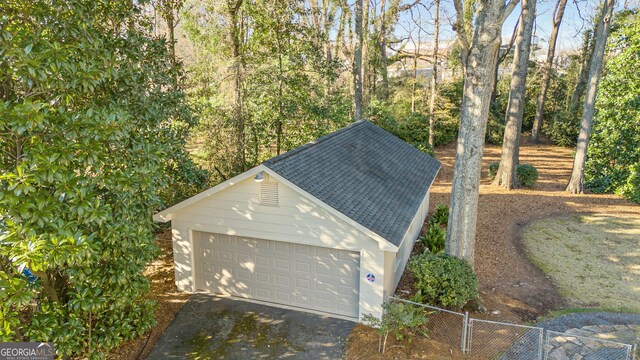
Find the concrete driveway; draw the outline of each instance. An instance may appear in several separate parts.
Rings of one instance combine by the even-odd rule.
[[[255,304],[244,301],[201,294],[194,294],[179,312],[173,322],[158,341],[147,359],[272,359],[276,358],[297,359],[339,359],[344,358],[345,340],[356,323],[325,316]]]

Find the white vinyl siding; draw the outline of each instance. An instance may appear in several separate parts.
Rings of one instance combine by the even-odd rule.
[[[386,280],[384,286],[384,290],[385,296],[393,295],[404,271],[414,246],[415,242],[419,235],[427,215],[429,207],[429,193],[428,191],[422,202],[419,210],[414,217],[408,229],[397,253],[385,252],[385,270],[387,274]]]

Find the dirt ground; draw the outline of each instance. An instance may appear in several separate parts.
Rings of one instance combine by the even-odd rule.
[[[490,185],[490,181],[485,178],[488,163],[499,161],[500,146],[486,146],[483,161],[483,173],[480,193],[474,269],[478,274],[482,304],[488,310],[483,313],[474,313],[473,317],[517,323],[530,322],[551,311],[559,309],[567,305],[549,278],[528,260],[520,240],[523,232],[530,223],[548,217],[598,213],[640,218],[640,206],[635,205],[618,196],[593,194],[574,195],[564,192],[572,167],[572,149],[548,145],[536,145],[522,144],[520,151],[520,162],[532,164],[538,169],[540,176],[538,181],[532,188],[509,191]],[[175,291],[170,234],[166,232],[159,236],[158,242],[162,249],[162,256],[146,270],[153,282],[151,296],[159,302],[156,314],[158,325],[147,335],[137,340],[126,343],[110,354],[110,359],[144,359],[188,297]],[[391,339],[385,359],[427,358],[432,359],[456,358],[455,349],[426,340],[416,340],[410,344],[396,343]],[[455,144],[436,149],[436,153],[443,166],[431,189],[430,209],[435,209],[436,204],[448,204],[455,156]],[[370,328],[358,325],[353,331],[347,346],[347,358],[372,360],[382,358],[378,352],[378,337]],[[398,289],[398,295],[403,296],[402,291],[407,291],[411,280],[404,276]]]

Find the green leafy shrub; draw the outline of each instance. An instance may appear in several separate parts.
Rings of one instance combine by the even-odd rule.
[[[640,12],[621,11],[616,17],[608,45],[612,55],[605,64],[606,68],[598,91],[594,121],[585,169],[585,185],[596,192],[613,192],[621,195],[632,201],[640,203],[640,141],[640,99],[639,95],[640,77],[636,69],[640,59]]]
[[[519,164],[516,169],[516,174],[518,182],[521,186],[530,187],[534,185],[538,178],[538,172],[536,168],[532,165],[528,164]]]
[[[578,135],[580,128],[580,120],[577,114],[575,114],[564,110],[557,113],[550,124],[545,124],[544,133],[557,145],[567,147],[574,147],[576,144]]]
[[[443,251],[445,247],[446,231],[437,225],[431,225],[426,235],[423,237],[421,239],[426,249],[427,249],[432,253],[439,253]]]
[[[383,314],[381,319],[369,314],[363,315],[363,321],[369,324],[375,328],[380,337],[379,348],[379,352],[385,353],[386,349],[387,338],[391,333],[397,341],[404,340],[411,341],[415,335],[426,336],[426,326],[427,319],[425,309],[419,306],[414,305],[397,301],[391,301],[383,303]]]
[[[427,303],[438,306],[443,306],[449,308],[461,308],[468,302],[476,298],[478,294],[478,288],[477,279],[470,265],[463,260],[456,258],[444,253],[437,254],[425,253],[411,259],[408,266],[409,270],[416,280],[415,286],[417,291],[413,298],[415,302]]]
[[[490,179],[494,179],[497,174],[499,166],[499,163],[497,162],[492,162],[494,163],[490,163],[488,167],[488,172],[487,177]]]
[[[436,208],[429,221],[430,226],[431,225],[444,225],[446,226],[448,222],[449,210],[448,206],[443,204],[437,204]]]

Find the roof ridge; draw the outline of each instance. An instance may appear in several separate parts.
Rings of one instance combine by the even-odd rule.
[[[272,164],[309,149],[316,145],[333,138],[339,135],[360,125],[367,124],[373,124],[366,120],[360,120],[360,121],[352,123],[338,130],[325,135],[318,138],[300,146],[263,162],[263,164]]]

